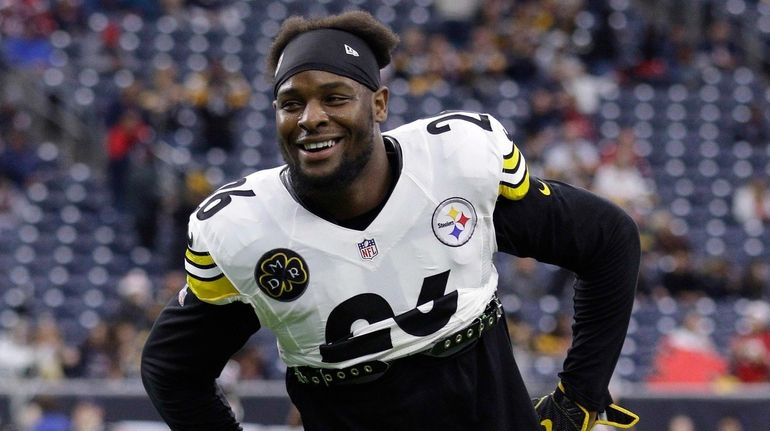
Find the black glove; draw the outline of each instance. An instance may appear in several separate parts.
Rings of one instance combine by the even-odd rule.
[[[579,404],[571,400],[565,395],[563,387],[560,382],[555,391],[539,399],[533,399],[534,406],[540,420],[540,424],[544,427],[545,431],[588,431],[596,424],[604,424],[623,429],[632,428],[639,420],[639,416],[612,403],[605,411],[599,414],[594,424],[590,424],[589,411]]]

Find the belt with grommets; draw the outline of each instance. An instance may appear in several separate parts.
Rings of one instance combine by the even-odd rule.
[[[352,366],[338,369],[332,368],[320,368],[308,366],[301,366],[291,367],[289,371],[299,383],[318,386],[329,386],[366,383],[375,380],[383,375],[391,365],[387,362],[375,360],[363,362]],[[503,314],[502,306],[498,298],[494,296],[485,309],[483,313],[472,321],[470,325],[438,341],[430,348],[417,354],[435,357],[449,357],[479,338],[499,321]]]

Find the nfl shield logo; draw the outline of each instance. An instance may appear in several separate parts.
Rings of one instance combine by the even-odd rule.
[[[360,253],[360,255],[363,259],[370,260],[377,256],[378,252],[377,246],[374,239],[365,239],[361,242],[357,243]]]

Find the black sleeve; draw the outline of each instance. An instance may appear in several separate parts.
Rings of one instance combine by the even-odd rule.
[[[611,402],[608,385],[625,339],[634,299],[641,254],[638,228],[633,220],[622,210],[610,202],[587,191],[555,181],[532,178],[531,189],[523,199],[514,201],[499,197],[494,214],[498,250],[522,257],[530,257],[568,269],[576,274],[574,305],[573,340],[560,375],[568,396],[589,409],[601,411]]]
[[[182,306],[175,297],[166,306],[156,321],[150,333],[142,354],[141,375],[144,386],[154,406],[172,430],[241,430],[215,381],[230,357],[245,344],[251,335],[259,329],[259,321],[251,306],[238,302],[226,305],[213,305],[201,301],[189,290]]]

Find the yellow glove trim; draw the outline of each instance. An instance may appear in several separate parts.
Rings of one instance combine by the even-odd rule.
[[[639,422],[640,418],[637,414],[634,413],[629,410],[619,406],[613,403],[608,408],[618,411],[633,419],[628,423],[621,423],[605,419],[597,419],[596,424],[600,424],[607,425],[615,427],[622,429],[628,429],[632,427]]]
[[[590,431],[589,424],[590,414],[588,410],[578,403],[573,401],[575,405],[577,405],[584,414],[584,419],[580,429],[580,431]],[[562,382],[558,382],[557,388],[563,393],[566,394],[566,392]]]
[[[612,426],[621,429],[629,429],[638,423],[640,419],[638,415],[628,410],[613,403],[608,406],[608,408],[616,411],[630,418],[631,422],[623,423],[607,419],[601,419],[598,415],[594,425],[594,426],[598,424]],[[585,419],[580,431],[589,431],[588,425],[589,413],[583,406],[573,400],[573,401],[585,414]],[[557,386],[563,393],[566,393],[562,382],[559,382]]]

